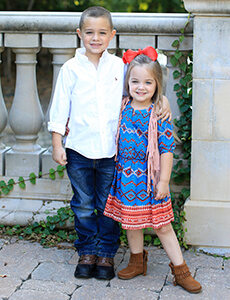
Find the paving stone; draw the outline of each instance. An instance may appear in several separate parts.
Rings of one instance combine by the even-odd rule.
[[[71,283],[65,282],[66,283],[58,282],[59,283],[50,281],[36,280],[31,279],[26,281],[25,281],[21,287],[22,290],[28,290],[41,291],[48,292],[46,291],[52,292],[56,292],[70,295],[71,294],[73,293],[76,288],[76,284],[75,283]]]
[[[0,278],[0,299],[7,299],[13,294],[15,290],[21,286],[22,282],[20,279],[14,278],[7,277],[3,278]],[[2,272],[1,270],[0,272]]]
[[[157,293],[150,291],[146,290],[142,290],[124,289],[119,289],[108,287],[107,287],[103,289],[96,288],[92,289],[89,290],[89,288],[85,286],[82,287],[77,289],[74,293],[71,299],[72,300],[94,300],[98,299],[103,300],[135,300],[157,300],[159,295]]]
[[[229,277],[230,273],[228,271],[222,270],[217,270],[209,268],[203,268],[205,269],[200,269],[197,271],[196,278],[202,285],[204,290],[208,292],[209,292],[210,295],[216,295],[214,294],[222,295],[222,300],[227,298],[224,298],[224,295],[229,295],[229,300],[230,298],[230,282]]]
[[[74,282],[74,273],[75,267],[72,265],[61,263],[44,262],[39,265],[34,271],[31,276],[32,279],[37,280],[49,281],[60,282]]]
[[[68,300],[71,298],[69,297],[71,296],[56,292],[48,292],[38,291],[30,290],[32,291],[24,290],[19,290],[13,294],[9,299],[10,300],[33,300],[31,299],[38,300]]]
[[[221,269],[222,268],[223,258],[219,257],[216,257],[202,253],[196,253],[192,252],[189,250],[190,251],[185,251],[184,256],[184,258],[189,267],[191,266],[195,266],[197,268],[206,268],[207,266],[211,268],[217,269]]]
[[[79,258],[79,256],[76,250],[74,253],[68,262],[68,263],[76,266]]]
[[[12,263],[17,263],[21,261],[26,257],[27,261],[33,260],[37,260],[39,262],[47,261],[64,262],[68,261],[73,255],[76,251],[69,249],[65,250],[54,248],[45,248],[40,245],[41,244],[36,243],[32,243],[28,241],[18,241],[17,243],[11,244],[1,250],[1,255],[2,259],[6,259]]]
[[[1,273],[2,273],[8,277],[12,278],[16,278],[24,280],[26,280],[34,269],[38,266],[38,262],[35,260],[28,260],[24,259],[20,261],[18,261],[6,259],[6,260],[1,261],[1,268],[0,266]]]
[[[74,277],[75,265],[65,264],[51,263],[47,262],[49,263],[44,263],[40,264],[32,274],[31,277],[34,280],[49,281],[66,283],[66,282],[75,284],[75,286],[89,285],[90,286],[95,285],[99,286],[104,287],[108,285],[108,281],[104,280],[97,280],[94,278],[85,279],[81,278],[78,279]]]

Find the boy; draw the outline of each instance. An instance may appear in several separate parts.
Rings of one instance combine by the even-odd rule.
[[[110,12],[102,7],[90,7],[82,13],[77,33],[83,43],[84,48],[77,49],[75,57],[66,62],[61,68],[56,85],[48,126],[48,130],[52,131],[53,159],[59,164],[67,166],[67,171],[74,194],[71,201],[71,207],[75,215],[75,226],[78,236],[75,245],[79,255],[79,260],[74,274],[76,278],[86,278],[111,279],[115,276],[113,258],[118,248],[118,241],[120,234],[119,224],[110,218],[103,215],[107,198],[113,178],[115,164],[114,160],[115,150],[115,139],[123,90],[124,66],[121,59],[108,53],[106,49],[116,32],[113,26]],[[65,133],[67,117],[69,117],[69,133],[66,139],[65,150],[62,145],[62,137]]]
[[[120,234],[119,224],[111,219],[103,215],[105,205],[113,177],[114,170],[115,138],[122,96],[124,72],[124,67],[121,59],[108,53],[106,49],[116,32],[113,28],[110,12],[101,7],[90,7],[82,13],[77,33],[85,47],[77,50],[75,57],[66,62],[61,69],[57,81],[50,114],[50,121],[47,129],[52,132],[53,158],[58,164],[67,165],[67,172],[70,179],[74,194],[70,204],[75,216],[75,227],[79,238],[74,242],[80,258],[75,273],[76,278],[86,278],[95,277],[101,279],[110,279],[115,276],[113,258],[118,248],[118,241]],[[62,136],[65,132],[65,127],[68,116],[70,117],[68,126],[70,130],[66,140],[66,153],[62,145]]]

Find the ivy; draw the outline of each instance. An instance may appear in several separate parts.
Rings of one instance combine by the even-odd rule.
[[[38,175],[35,175],[35,173],[30,173],[30,174],[27,179],[24,179],[24,177],[20,176],[16,182],[12,178],[6,183],[4,180],[0,181],[0,198],[4,193],[4,195],[8,195],[10,191],[12,191],[15,185],[18,185],[21,189],[25,189],[26,187],[26,182],[30,181],[29,182],[34,185],[36,184],[36,180],[37,178],[41,178],[48,175],[50,179],[55,180],[56,176],[56,172],[58,174],[61,179],[64,175],[65,166],[58,165],[56,170],[55,171],[52,167],[49,171],[50,172],[46,174],[42,174],[40,171]]]
[[[180,120],[174,119],[174,123],[178,129],[177,134],[181,142],[181,154],[173,157],[179,160],[172,169],[171,179],[177,184],[182,184],[190,181],[191,153],[191,136],[192,114],[192,73],[193,69],[192,52],[190,52],[186,58],[180,50],[180,46],[185,37],[184,34],[186,28],[190,20],[190,13],[183,29],[181,29],[181,36],[172,43],[172,47],[176,48],[174,56],[173,54],[170,60],[172,65],[178,69],[173,72],[173,78],[179,80],[179,83],[175,84],[173,89],[177,97],[177,103],[181,113]],[[183,210],[184,201],[190,196],[190,190],[184,187],[176,200],[173,192],[171,195],[175,219],[173,223],[173,227],[177,235],[180,245],[186,248],[188,247],[184,239],[184,234],[186,230],[183,225],[185,221],[185,213]]]

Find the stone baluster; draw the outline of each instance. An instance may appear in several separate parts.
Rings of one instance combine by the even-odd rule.
[[[1,80],[0,81],[0,175],[4,175],[5,167],[5,153],[9,148],[10,147],[6,147],[2,141],[2,133],[4,130],[6,126],[8,118],[8,114],[3,97],[1,84]],[[3,44],[3,38],[1,33],[0,38],[0,53],[3,52],[4,49]],[[0,59],[0,65],[2,61]],[[0,75],[0,80],[1,78],[1,76]]]
[[[53,67],[53,75],[52,88],[51,97],[48,108],[46,114],[46,124],[49,120],[49,114],[52,103],[53,96],[58,75],[61,67],[66,61],[74,56],[75,50],[77,47],[77,36],[72,34],[61,34],[63,35],[55,34],[42,34],[42,46],[48,48],[53,57],[52,61]],[[48,150],[43,153],[42,158],[42,169],[44,174],[49,173],[50,168],[56,169],[57,165],[52,159],[52,146],[50,146]],[[51,136],[50,139],[51,142]]]
[[[38,34],[15,34],[7,33],[5,36],[5,44],[7,47],[11,47],[16,56],[16,83],[14,99],[9,116],[9,123],[15,135],[16,143],[6,154],[6,176],[27,176],[32,172],[38,174],[41,169],[40,160],[41,154],[44,150],[36,142],[38,138],[38,133],[41,129],[44,117],[40,103],[37,90],[35,66],[36,66],[36,55],[40,48]]]
[[[185,8],[194,15],[193,64],[193,113],[192,136],[191,184],[191,193],[190,197],[185,204],[186,221],[185,226],[187,228],[186,237],[187,244],[206,247],[230,247],[230,237],[228,229],[230,225],[230,129],[230,120],[229,116],[230,106],[230,62],[229,58],[230,48],[229,38],[230,30],[230,0],[184,0]]]

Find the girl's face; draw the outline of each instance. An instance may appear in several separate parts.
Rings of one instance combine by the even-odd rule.
[[[131,71],[130,73],[130,77],[128,81],[129,87],[129,92],[132,98],[133,98],[132,103],[133,108],[140,109],[148,108],[151,104],[152,102],[152,98],[156,90],[156,81],[149,69],[145,66],[134,66]]]

